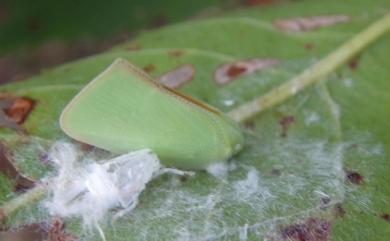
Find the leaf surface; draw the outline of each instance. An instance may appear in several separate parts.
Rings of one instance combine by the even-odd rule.
[[[297,228],[313,220],[328,220],[330,227],[314,228],[324,236],[333,240],[385,240],[390,234],[389,223],[381,216],[390,213],[389,159],[390,151],[390,133],[388,129],[390,92],[390,58],[389,35],[386,35],[363,52],[352,65],[347,65],[330,75],[327,80],[306,90],[282,104],[257,116],[254,120],[242,124],[247,139],[244,150],[232,159],[229,174],[216,177],[201,171],[193,177],[184,180],[174,176],[164,176],[151,182],[141,196],[139,205],[131,214],[103,227],[108,240],[157,240],[296,240]],[[89,81],[98,74],[117,57],[125,58],[141,68],[149,66],[150,74],[156,78],[184,64],[191,64],[195,71],[192,81],[181,86],[179,90],[208,103],[226,112],[243,103],[265,93],[304,70],[390,9],[388,1],[335,1],[302,1],[263,8],[239,9],[214,18],[175,25],[142,34],[132,42],[117,47],[106,53],[78,61],[44,72],[40,75],[24,82],[3,86],[2,90],[20,96],[27,96],[38,102],[23,126],[31,137],[23,141],[11,130],[1,130],[2,139],[12,148],[14,160],[23,174],[38,179],[46,175],[52,168],[40,159],[53,141],[68,138],[60,131],[58,123],[59,114],[70,99]],[[225,85],[216,85],[214,78],[215,71],[222,65],[251,58],[266,58],[281,61],[277,66],[241,76]],[[273,24],[276,19],[307,16],[348,15],[351,21],[304,32],[288,33],[279,31]],[[22,210],[8,220],[9,226],[14,227],[27,223],[47,220],[48,213],[34,205]],[[98,240],[100,236],[84,232],[78,220],[67,220],[68,230],[81,239]],[[345,171],[354,171],[363,177],[363,182],[358,185],[345,180]],[[138,50],[128,52],[127,48],[137,43],[142,47]],[[0,200],[12,198],[5,187]]]

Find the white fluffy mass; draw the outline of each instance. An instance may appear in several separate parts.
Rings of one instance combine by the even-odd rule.
[[[117,208],[122,209],[115,215],[119,216],[129,212],[137,205],[139,195],[145,188],[147,183],[157,176],[167,172],[182,175],[191,173],[183,172],[179,170],[173,169],[162,168],[158,158],[151,150],[147,149],[140,150],[119,156],[109,160],[98,162],[94,160],[86,160],[80,161],[79,151],[70,143],[58,142],[53,145],[49,154],[50,159],[58,166],[58,175],[50,179],[51,198],[44,204],[48,209],[50,214],[63,217],[81,217],[88,228],[92,227],[96,227],[104,238],[104,236],[99,227],[99,223],[110,209]]]

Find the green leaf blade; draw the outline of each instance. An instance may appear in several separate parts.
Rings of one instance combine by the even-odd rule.
[[[389,40],[387,35],[360,55],[357,68],[353,69],[347,65],[330,76],[327,83],[311,87],[296,97],[255,118],[252,123],[246,123],[244,149],[233,160],[237,167],[221,180],[203,172],[185,181],[167,175],[150,183],[141,197],[139,205],[131,214],[104,228],[107,238],[113,240],[173,240],[177,239],[202,240],[239,240],[247,229],[247,240],[257,240],[267,238],[283,239],[283,230],[290,225],[302,225],[311,218],[328,220],[331,227],[330,240],[386,240],[389,233],[388,222],[380,216],[390,213],[388,181],[389,163],[388,112]],[[368,25],[389,9],[388,1],[335,1],[301,1],[287,5],[277,5],[262,9],[257,8],[240,10],[223,15],[229,20],[205,20],[201,23],[191,22],[142,35],[134,41],[140,43],[142,49],[128,52],[125,45],[98,56],[73,63],[44,73],[33,80],[5,87],[5,89],[40,100],[40,104],[24,125],[32,135],[42,138],[49,143],[56,139],[65,138],[57,122],[62,109],[78,91],[117,57],[122,57],[140,67],[152,64],[157,68],[151,75],[157,77],[181,64],[193,64],[197,73],[191,83],[180,88],[183,93],[188,94],[227,112],[237,106],[279,85],[302,71]],[[218,66],[243,58],[272,57],[283,61],[279,67],[237,79],[225,86],[215,86],[212,74]],[[311,15],[328,15],[345,14],[351,17],[351,23],[326,27],[310,32],[291,34],[280,33],[273,29],[272,23],[275,19]],[[32,206],[18,213],[8,222],[15,227],[24,223],[46,220],[47,214]],[[31,156],[23,171],[37,177],[46,175],[48,170],[31,172],[41,167],[32,151],[27,151],[14,141],[13,150],[21,154],[18,161]],[[98,240],[99,236],[91,237],[82,230],[78,219],[67,220],[69,231],[85,240]],[[357,185],[345,180],[344,169],[356,171],[364,177],[362,185]],[[288,126],[287,137],[281,137],[282,132],[281,119],[292,115],[295,121]],[[262,27],[250,27],[241,16],[261,22]],[[182,50],[183,55],[179,57],[169,57],[168,50]],[[9,142],[18,138],[3,131],[0,135]],[[336,211],[340,204],[345,212],[344,217]],[[310,50],[304,49],[307,42],[315,46]],[[225,100],[232,100],[234,105],[225,105]],[[32,141],[31,146],[36,148],[37,142]],[[244,33],[239,33],[239,28],[245,29]]]

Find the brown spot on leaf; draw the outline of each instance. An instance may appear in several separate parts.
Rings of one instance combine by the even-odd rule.
[[[281,127],[282,128],[281,137],[286,137],[287,135],[288,130],[291,124],[295,122],[295,117],[293,116],[285,116],[280,119],[279,124]]]
[[[236,65],[232,65],[227,71],[227,76],[229,76],[231,78],[236,78],[241,75],[245,72],[247,71],[247,67],[243,66]]]
[[[333,25],[350,21],[350,17],[345,15],[332,15],[330,16],[321,16],[303,17],[299,17],[284,19],[279,19],[274,21],[274,26],[281,31],[288,32],[300,32],[309,31],[323,27]]]
[[[306,50],[311,50],[316,46],[312,43],[306,43],[304,46]]]
[[[390,214],[385,213],[387,214],[382,214],[380,217],[386,221],[390,221]]]
[[[353,71],[357,69],[358,68],[359,60],[357,57],[352,59],[351,59],[348,64],[348,67]]]
[[[169,52],[168,50],[168,55],[171,57],[179,57],[183,55],[183,51],[179,50],[170,50]]]
[[[336,217],[340,217],[341,218],[345,216],[346,212],[344,208],[343,209],[342,204],[336,204],[334,208],[334,212]]]
[[[192,64],[185,64],[180,66],[175,69],[168,72],[163,75],[158,79],[160,83],[171,88],[176,88],[185,84],[191,81],[193,78],[195,74],[195,70]]]
[[[20,173],[18,169],[15,165],[12,159],[7,147],[2,143],[0,141],[0,172],[4,174],[13,180],[15,186],[14,187],[16,191],[22,191],[30,188],[34,186],[34,181],[26,177]]]
[[[26,119],[28,115],[31,111],[35,105],[35,101],[33,99],[26,97],[17,97],[15,98],[14,98],[13,102],[9,108],[5,108],[3,109],[7,116],[12,119],[18,124],[22,124]]]
[[[47,231],[45,231],[41,224],[39,224],[35,223],[30,225],[21,227],[16,229],[4,230],[6,231],[0,231],[0,240],[17,241],[39,241],[46,240],[47,236]]]
[[[359,185],[363,183],[364,179],[364,177],[362,175],[355,171],[346,170],[345,172],[346,176],[346,179],[351,183]]]
[[[154,65],[150,64],[149,64],[145,66],[144,65],[143,69],[146,73],[150,73],[156,70],[156,67]]]
[[[0,127],[4,127],[13,129],[23,133],[25,132],[23,128],[18,125],[22,124],[26,119],[33,108],[35,104],[34,100],[28,97],[19,97],[13,96],[9,94],[0,94]]]
[[[253,58],[255,59],[244,60],[231,63],[225,64],[219,67],[215,72],[214,77],[215,83],[219,85],[223,85],[228,83],[237,78],[243,76],[248,75],[260,70],[272,67],[279,64],[279,61],[274,59],[265,59]]]
[[[330,237],[331,225],[329,221],[325,219],[321,219],[309,218],[305,223],[299,224],[293,224],[286,227],[281,230],[282,237],[286,240],[303,241],[328,241]]]
[[[50,226],[50,228],[48,232],[48,236],[47,240],[50,241],[74,241],[77,239],[72,235],[70,234],[65,231],[65,225],[61,219],[57,218],[53,220]]]

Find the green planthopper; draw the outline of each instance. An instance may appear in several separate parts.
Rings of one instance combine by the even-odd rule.
[[[65,133],[76,140],[93,145],[118,154],[126,153],[140,149],[149,148],[155,152],[164,166],[186,169],[204,169],[212,164],[225,161],[243,147],[243,135],[238,125],[222,112],[200,101],[180,93],[155,81],[141,70],[122,59],[116,59],[114,63],[82,89],[64,109],[60,118],[60,126]]]

